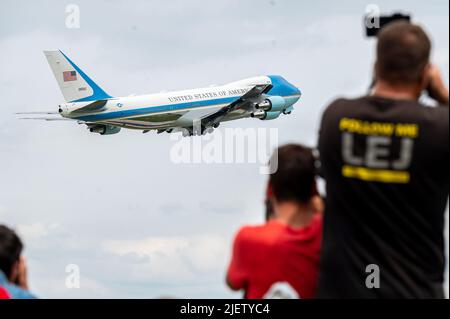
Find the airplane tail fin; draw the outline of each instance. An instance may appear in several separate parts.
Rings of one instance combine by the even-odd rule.
[[[63,95],[67,102],[78,102],[102,100],[112,98],[93,81],[76,65],[63,53],[59,50],[52,51],[43,51],[56,79]]]

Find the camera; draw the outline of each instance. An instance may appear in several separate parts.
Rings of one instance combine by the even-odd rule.
[[[411,15],[405,15],[401,13],[397,13],[387,16],[378,16],[369,14],[365,15],[364,20],[364,24],[367,37],[376,37],[382,28],[391,23],[395,21],[404,21],[411,22]]]

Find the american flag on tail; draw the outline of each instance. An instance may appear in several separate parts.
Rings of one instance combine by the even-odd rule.
[[[77,76],[76,71],[64,71],[63,74],[63,78],[64,82],[72,81],[76,81],[77,80]]]

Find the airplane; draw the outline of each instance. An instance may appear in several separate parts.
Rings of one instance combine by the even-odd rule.
[[[86,125],[90,132],[108,135],[119,133],[122,128],[140,130],[144,133],[155,130],[159,133],[183,132],[183,136],[201,135],[212,132],[222,122],[235,120],[249,117],[262,120],[275,120],[282,114],[290,114],[302,94],[300,90],[280,76],[258,76],[234,82],[227,84],[195,89],[171,92],[163,92],[155,94],[120,97],[114,97],[108,94],[60,50],[43,51],[66,101],[58,106],[58,112],[34,112],[17,114],[52,114],[58,117],[33,118],[51,121],[56,120],[71,120]]]

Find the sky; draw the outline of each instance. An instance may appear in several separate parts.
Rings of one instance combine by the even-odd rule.
[[[229,291],[224,282],[233,237],[241,225],[263,222],[263,202],[266,176],[259,173],[257,164],[178,164],[171,161],[170,153],[174,143],[168,135],[121,130],[120,134],[105,136],[89,133],[82,125],[66,122],[19,121],[13,112],[55,110],[63,98],[42,52],[46,49],[60,49],[113,97],[210,86],[259,75],[279,74],[302,89],[303,97],[292,114],[273,121],[249,119],[226,123],[219,128],[277,128],[279,144],[294,142],[315,146],[322,110],[337,97],[356,97],[366,93],[370,81],[374,55],[374,42],[363,37],[362,17],[368,4],[376,3],[385,14],[400,11],[413,14],[414,20],[427,28],[434,41],[433,60],[443,71],[447,84],[449,76],[449,4],[447,0],[419,1],[394,0],[372,1],[296,1],[292,0],[140,1],[0,1],[0,158],[0,222],[16,228],[25,242],[31,288],[42,298],[153,298],[165,296],[195,298],[239,298],[242,294]],[[66,28],[66,5],[73,3],[80,8],[80,28]],[[66,286],[70,265],[76,265],[80,275],[80,288]],[[446,236],[448,244],[448,210]]]

